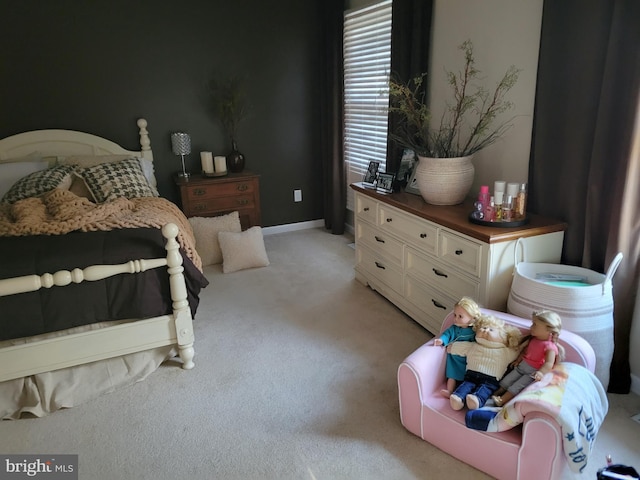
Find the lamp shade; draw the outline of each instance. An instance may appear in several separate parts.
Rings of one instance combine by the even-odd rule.
[[[185,155],[190,154],[191,150],[191,140],[189,134],[181,132],[171,133],[171,138],[172,150],[175,155]]]

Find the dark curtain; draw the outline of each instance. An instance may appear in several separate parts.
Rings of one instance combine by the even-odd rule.
[[[429,64],[431,28],[433,4],[433,0],[393,0],[392,9],[391,58],[391,75],[401,81],[406,82],[420,74],[428,71]],[[397,172],[400,162],[403,148],[388,138],[387,149],[386,168],[388,172]],[[389,117],[388,129],[389,133],[394,130],[397,120],[392,113]]]
[[[640,265],[640,155],[638,116],[640,96],[640,3],[636,0],[566,0],[562,2],[549,1],[544,3],[532,149],[529,170],[531,211],[563,220],[568,223],[562,258],[563,263],[605,272],[618,252],[623,252],[624,258],[613,279],[615,347],[608,390],[614,393],[629,393],[631,383],[629,359],[631,326],[638,285]]]
[[[343,234],[345,226],[346,204],[346,183],[343,146],[343,36],[344,0],[324,0],[320,2],[322,38],[321,50],[322,54],[320,59],[322,76],[320,97],[321,135],[321,150],[323,170],[324,200],[324,209],[325,227],[335,234]]]

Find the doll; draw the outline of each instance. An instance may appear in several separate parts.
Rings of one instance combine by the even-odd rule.
[[[493,393],[499,388],[499,382],[510,364],[518,355],[518,347],[521,336],[520,331],[514,326],[506,325],[504,321],[491,315],[481,315],[474,325],[475,335],[475,342],[455,342],[448,347],[449,352],[467,357],[467,367],[463,381],[450,396],[451,407],[455,410],[460,410],[466,404],[469,409],[476,409],[482,407]]]
[[[453,324],[449,327],[437,338],[435,338],[433,344],[436,346],[446,346],[453,342],[472,342],[475,338],[475,333],[472,327],[474,322],[480,315],[479,307],[475,301],[468,297],[463,297],[458,301],[454,307],[453,313],[454,317]],[[463,381],[466,368],[466,357],[450,353],[447,353],[445,374],[447,379],[446,388],[439,392],[448,399],[459,382]]]
[[[564,348],[557,341],[562,325],[560,316],[555,312],[547,310],[532,313],[532,323],[529,334],[523,339],[521,352],[517,359],[512,363],[513,369],[500,382],[500,387],[492,398],[497,406],[502,406],[510,400],[527,386],[535,381],[540,381],[554,366],[557,360],[562,361],[564,357]]]

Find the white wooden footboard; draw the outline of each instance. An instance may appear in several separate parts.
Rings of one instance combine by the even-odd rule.
[[[0,296],[21,293],[86,281],[96,281],[120,274],[141,272],[166,265],[169,270],[173,314],[149,319],[123,322],[113,326],[7,347],[0,349],[0,382],[12,379],[73,366],[163,346],[177,344],[184,370],[194,367],[194,336],[191,313],[188,302],[183,263],[177,240],[178,227],[171,223],[163,227],[162,232],[166,240],[167,258],[134,260],[118,265],[98,265],[80,269],[66,270],[40,275],[32,275],[0,280]]]

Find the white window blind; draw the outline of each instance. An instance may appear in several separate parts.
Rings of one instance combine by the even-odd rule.
[[[347,186],[351,183],[361,181],[370,161],[380,161],[380,171],[385,171],[387,142],[387,132],[388,82],[390,69],[392,0],[386,0],[370,6],[345,12],[344,25],[344,113],[345,117],[344,148]],[[348,188],[347,208],[353,210],[354,206],[352,190]]]

